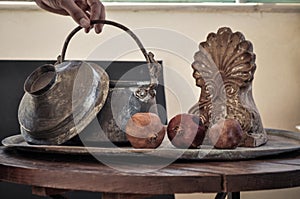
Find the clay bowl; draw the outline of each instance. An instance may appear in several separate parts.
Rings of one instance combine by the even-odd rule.
[[[80,61],[71,61],[62,63],[55,65],[44,65],[36,69],[26,80],[24,86],[25,93],[19,105],[18,116],[21,132],[24,138],[28,143],[35,144],[58,145],[64,143],[80,133],[96,116],[103,106],[107,97],[109,86],[109,78],[105,71],[99,66],[93,63],[89,63]]]

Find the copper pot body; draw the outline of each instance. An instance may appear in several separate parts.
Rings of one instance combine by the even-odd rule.
[[[150,82],[144,81],[126,81],[112,82],[111,80],[108,96],[106,102],[104,106],[101,110],[97,117],[101,128],[107,139],[114,143],[120,144],[128,142],[125,132],[126,125],[131,116],[139,112],[152,112],[157,114],[156,93],[155,88],[150,87]],[[100,138],[94,140],[102,141],[104,140]]]

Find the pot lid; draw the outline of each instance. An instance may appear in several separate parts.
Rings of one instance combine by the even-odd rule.
[[[98,64],[79,61],[70,61],[54,65],[45,65],[38,68],[29,76],[25,82],[24,87],[25,93],[20,103],[18,113],[18,117],[22,134],[25,140],[30,143],[37,144],[56,145],[64,143],[81,132],[96,116],[103,106],[106,100],[109,88],[109,78],[106,72]]]

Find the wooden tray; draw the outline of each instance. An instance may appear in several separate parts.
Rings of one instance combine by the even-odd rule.
[[[202,145],[200,149],[178,149],[167,143],[163,143],[158,149],[136,149],[129,147],[117,147],[113,148],[95,147],[71,146],[34,145],[31,145],[25,142],[22,135],[15,135],[2,140],[2,144],[7,147],[11,147],[22,150],[33,152],[58,154],[81,155],[89,155],[117,157],[122,156],[143,157],[150,156],[162,158],[173,158],[185,160],[232,160],[251,159],[259,157],[279,154],[299,150],[300,148],[300,133],[274,129],[266,129],[269,139],[266,145],[254,148],[247,148],[241,147],[231,150],[215,149],[208,145]]]

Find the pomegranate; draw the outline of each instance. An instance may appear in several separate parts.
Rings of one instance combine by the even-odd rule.
[[[165,128],[160,119],[157,115],[153,113],[146,112],[144,113],[137,113],[132,116],[129,120],[126,125],[126,134],[127,138],[131,144],[134,148],[157,148],[162,142],[164,138],[165,134]]]
[[[220,149],[233,149],[237,147],[241,141],[243,132],[241,127],[238,121],[234,119],[221,119],[209,129],[209,138],[214,147]]]
[[[167,131],[168,137],[171,142],[175,147],[180,148],[199,148],[203,141],[205,136],[206,129],[198,116],[190,114],[179,114],[177,115],[171,119],[167,127]]]

